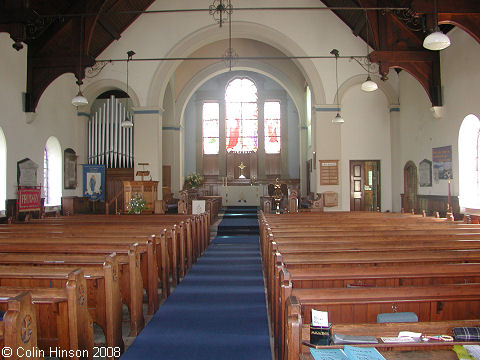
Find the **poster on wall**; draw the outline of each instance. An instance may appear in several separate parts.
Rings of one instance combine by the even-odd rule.
[[[446,180],[452,177],[452,145],[448,146],[440,147],[436,148],[432,148],[433,171],[433,175],[435,180]]]
[[[84,197],[88,198],[93,201],[99,200],[104,201],[105,199],[105,165],[97,165],[83,164],[83,193]]]
[[[420,162],[419,167],[419,186],[422,187],[431,187],[432,185],[432,163],[429,159],[425,159]]]

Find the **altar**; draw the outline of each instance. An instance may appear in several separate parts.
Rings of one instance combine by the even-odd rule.
[[[260,206],[260,196],[263,195],[260,191],[260,187],[256,185],[227,185],[225,186],[221,186],[219,190],[219,194],[222,198],[223,204],[226,206]]]

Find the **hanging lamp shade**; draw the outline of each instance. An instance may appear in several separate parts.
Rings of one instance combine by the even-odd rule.
[[[133,126],[134,125],[132,120],[127,116],[121,123],[121,127],[124,128],[132,128]]]
[[[378,84],[371,80],[371,78],[369,74],[365,82],[362,83],[361,88],[363,91],[370,92],[374,91],[378,89]]]
[[[423,43],[423,47],[427,49],[437,51],[442,50],[450,46],[451,43],[449,37],[445,34],[437,27],[434,32],[433,32],[426,37],[425,38]]]
[[[332,121],[333,122],[331,123],[340,124],[344,123],[344,119],[341,116],[339,112],[338,112],[335,117]]]
[[[79,90],[77,94],[72,100],[72,105],[76,106],[77,107],[81,106],[86,105],[88,104],[88,100],[84,97],[79,87]]]

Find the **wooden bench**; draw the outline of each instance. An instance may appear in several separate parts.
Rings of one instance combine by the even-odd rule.
[[[81,265],[85,276],[88,307],[91,317],[104,331],[107,347],[118,347],[123,352],[124,345],[122,335],[122,308],[119,276],[120,272],[116,255],[112,254],[105,257],[103,263],[84,262],[79,265],[79,261],[69,266],[62,260],[61,266],[58,261],[54,264],[44,257],[40,257],[36,254],[5,254],[6,259],[0,260],[2,264],[8,263],[12,265],[0,265],[0,286],[52,287],[65,287],[70,272]],[[17,265],[28,263],[31,265]]]
[[[121,297],[123,301],[128,307],[130,315],[130,332],[131,336],[137,335],[144,326],[143,305],[143,291],[142,286],[143,282],[140,267],[140,254],[138,250],[138,244],[124,245],[121,247],[113,247],[108,245],[90,244],[87,246],[79,244],[66,244],[61,242],[55,243],[39,243],[31,239],[32,241],[21,243],[14,242],[8,243],[0,242],[0,252],[5,253],[20,253],[53,254],[58,255],[58,261],[63,261],[61,257],[65,254],[86,254],[96,256],[100,254],[108,255],[116,251],[123,255],[128,257],[128,263],[121,265],[119,273]]]
[[[333,324],[331,329],[332,335],[335,333],[356,336],[372,336],[378,339],[378,344],[352,344],[353,346],[362,347],[376,347],[387,359],[399,357],[406,353],[410,357],[400,357],[403,359],[416,359],[419,355],[418,351],[424,351],[431,356],[423,358],[434,359],[443,359],[443,354],[449,349],[453,357],[456,360],[456,355],[451,349],[453,345],[464,345],[479,344],[479,342],[466,342],[456,341],[450,342],[434,341],[422,341],[411,343],[383,343],[380,337],[397,337],[400,331],[408,331],[420,333],[426,336],[445,335],[452,336],[452,329],[455,327],[474,327],[480,325],[480,320],[462,320],[433,322],[401,323],[371,324],[367,323],[359,324]],[[310,324],[302,324],[302,319],[294,305],[292,307],[288,328],[288,340],[284,350],[285,358],[289,360],[297,359],[308,360],[314,360],[309,351],[310,348],[343,348],[343,345],[339,345],[317,346],[310,344]],[[416,349],[415,353],[411,352]]]
[[[291,295],[287,300],[284,318],[285,322],[281,325],[280,338],[281,348],[285,349],[286,344],[296,340],[287,334],[292,325],[287,322],[292,321],[292,314],[300,314],[303,323],[307,324],[311,322],[310,314],[312,309],[328,311],[329,315],[329,321],[333,324],[375,323],[378,313],[411,311],[417,313],[420,322],[478,319],[480,307],[480,284],[471,285],[450,285],[415,287],[383,288],[325,289],[293,289]],[[298,325],[291,331],[298,331]]]
[[[7,308],[0,325],[0,348],[4,349],[7,347],[12,350],[11,356],[7,357],[2,353],[2,358],[15,359],[26,358],[35,359],[39,359],[38,353],[37,336],[37,319],[32,300],[31,292],[25,291],[7,299],[0,299],[0,302],[6,303]]]
[[[27,290],[31,293],[37,320],[37,342],[40,349],[44,350],[46,354],[50,354],[50,349],[57,349],[63,351],[72,351],[73,355],[80,353],[82,358],[93,358],[93,324],[87,306],[85,279],[81,270],[77,270],[70,273],[68,281],[65,288],[52,288],[0,287],[0,306],[7,306],[8,300]],[[74,359],[80,358],[74,355]]]

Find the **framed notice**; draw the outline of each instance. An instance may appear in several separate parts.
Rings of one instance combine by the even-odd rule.
[[[320,185],[338,185],[339,181],[338,174],[338,160],[319,160],[320,170]]]
[[[432,185],[432,162],[429,160],[425,159],[420,162],[419,167],[419,186],[422,187],[431,187]]]
[[[432,148],[433,171],[434,179],[437,180],[439,179],[442,180],[452,179],[452,145],[436,148]]]

